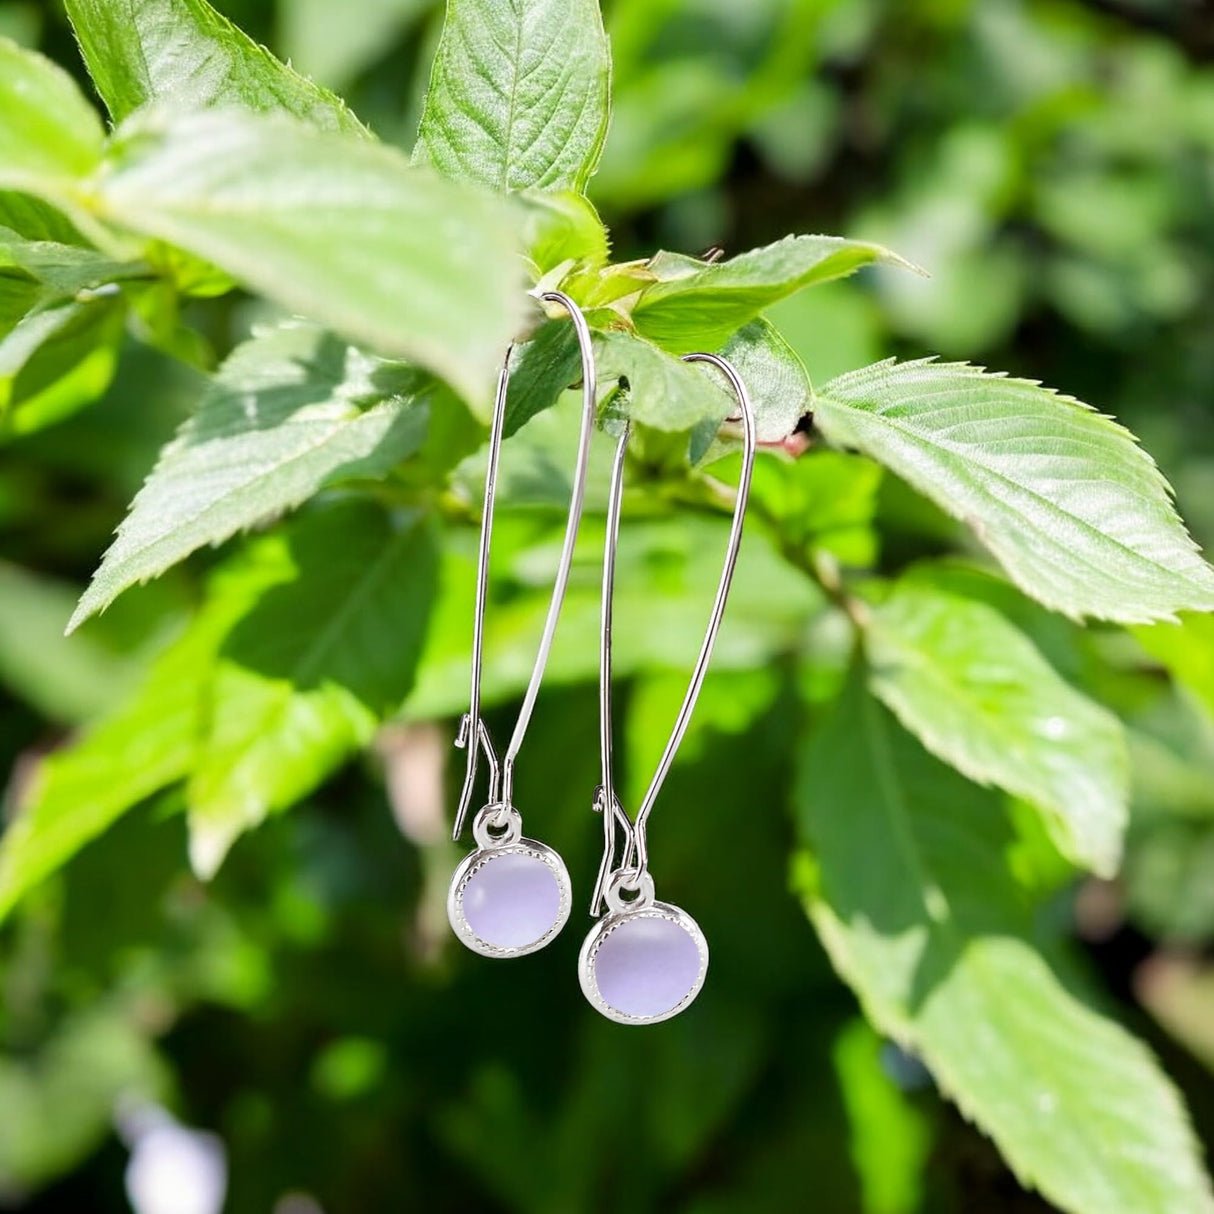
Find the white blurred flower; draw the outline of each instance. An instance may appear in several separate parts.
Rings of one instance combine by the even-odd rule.
[[[220,1214],[225,1200],[227,1184],[227,1159],[222,1141],[217,1135],[190,1129],[179,1124],[164,1110],[154,1106],[145,1106],[120,1117],[120,1128],[131,1147],[131,1155],[125,1174],[127,1196],[135,1214]]]

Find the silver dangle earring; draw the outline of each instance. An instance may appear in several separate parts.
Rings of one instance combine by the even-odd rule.
[[[472,830],[477,846],[457,867],[450,883],[447,906],[451,927],[463,943],[478,954],[501,958],[521,956],[542,948],[556,936],[567,921],[571,906],[571,887],[566,866],[554,849],[522,835],[522,817],[513,803],[513,767],[530,720],[552,643],[570,572],[583,504],[591,435],[595,419],[596,383],[590,332],[578,306],[561,292],[548,292],[541,297],[566,309],[574,326],[581,350],[583,390],[582,423],[565,537],[541,642],[511,740],[500,766],[490,734],[480,715],[483,638],[496,486],[513,345],[507,353],[498,381],[491,427],[480,540],[473,640],[470,709],[461,722],[455,744],[468,750],[466,770],[452,835],[458,842],[474,793],[478,755],[483,751],[489,768],[488,800],[474,817]]]
[[[623,474],[629,430],[626,425],[616,451],[609,498],[603,572],[600,663],[600,713],[601,785],[596,791],[594,808],[604,816],[604,851],[591,903],[591,916],[601,916],[586,938],[579,955],[579,978],[583,992],[594,1007],[609,1019],[626,1024],[653,1024],[678,1014],[694,1000],[706,979],[708,944],[696,921],[679,907],[655,900],[654,881],[649,872],[646,827],[656,799],[683,738],[704,679],[723,614],[738,555],[756,447],[754,412],[736,370],[725,360],[709,353],[686,354],[683,361],[707,363],[722,371],[738,398],[744,438],[743,459],[725,560],[707,628],[688,688],[660,761],[633,821],[617,800],[613,787],[611,709],[611,637],[614,576],[623,486]]]

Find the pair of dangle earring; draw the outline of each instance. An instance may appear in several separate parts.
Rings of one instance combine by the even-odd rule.
[[[657,769],[634,820],[625,813],[613,790],[611,717],[611,635],[614,576],[629,425],[624,426],[613,464],[603,568],[600,653],[600,743],[602,780],[593,807],[604,815],[604,851],[592,898],[591,915],[600,918],[586,938],[579,957],[579,979],[586,997],[601,1014],[624,1024],[656,1023],[677,1014],[692,1002],[705,982],[708,945],[695,920],[679,908],[656,900],[653,880],[648,870],[647,821],[685,732],[708,668],[736,564],[755,455],[755,422],[746,390],[731,364],[712,354],[688,354],[684,361],[708,363],[723,372],[738,398],[743,429],[743,461],[725,561],[709,621],[689,686]],[[490,957],[517,957],[538,950],[555,938],[569,917],[571,902],[569,873],[555,850],[522,835],[522,819],[512,800],[513,765],[532,714],[568,582],[582,510],[597,391],[590,332],[578,307],[564,294],[550,291],[541,298],[565,307],[574,325],[581,351],[583,395],[581,430],[565,537],[541,642],[509,747],[501,764],[480,712],[480,686],[492,523],[509,374],[510,351],[499,376],[491,429],[480,542],[473,641],[471,703],[456,740],[469,754],[452,837],[459,840],[474,791],[478,755],[483,752],[489,767],[489,797],[472,822],[477,847],[456,867],[447,896],[448,917],[456,934],[471,950]]]

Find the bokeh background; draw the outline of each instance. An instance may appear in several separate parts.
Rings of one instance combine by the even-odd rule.
[[[712,942],[712,973],[693,1014],[642,1032],[602,1022],[582,1000],[574,978],[577,912],[560,946],[504,967],[454,947],[442,913],[446,879],[460,851],[446,839],[470,605],[467,576],[445,594],[408,720],[385,730],[375,755],[241,842],[211,886],[190,877],[177,795],[155,799],[85,851],[0,933],[0,1206],[17,1210],[210,1214],[222,1188],[228,1214],[359,1214],[382,1210],[751,1214],[812,1208],[822,1214],[1049,1210],[1017,1186],[992,1147],[937,1095],[925,1070],[866,1028],[788,890],[790,766],[799,728],[791,684],[837,675],[838,645],[805,634],[812,591],[752,550],[712,679],[654,820],[652,843],[664,896],[694,912]],[[931,279],[876,273],[801,294],[772,314],[818,380],[890,354],[940,353],[1044,380],[1125,420],[1161,463],[1200,542],[1214,546],[1214,8],[1196,0],[617,0],[605,5],[615,58],[615,122],[591,194],[613,231],[618,260],[670,249],[739,251],[797,230],[876,238],[930,269]],[[69,642],[60,629],[117,521],[195,392],[198,372],[129,341],[102,401],[30,436],[0,435],[0,756],[10,809],[33,763],[130,684],[196,599],[211,554],[126,597]],[[1184,1090],[1204,1142],[1214,1141],[1214,724],[1124,666],[1113,633],[1084,638],[1035,614],[1034,634],[1053,659],[1136,722],[1139,779],[1126,873],[1116,885],[1065,883],[1050,914],[1075,939],[1115,1013],[1149,1041]],[[442,12],[428,0],[227,0],[217,7],[301,69],[338,90],[383,138],[410,144]],[[718,561],[719,531],[653,519],[620,575],[623,781],[642,788],[682,689]],[[552,673],[518,770],[517,800],[586,890],[598,855],[588,796],[597,781],[594,519]],[[538,468],[517,466],[495,554],[515,575],[514,611],[542,602],[543,579],[527,584],[528,555],[549,550],[563,518]],[[881,541],[892,562],[948,542],[951,526],[893,483],[881,495]],[[85,79],[58,6],[2,0],[0,32],[46,51]],[[237,298],[191,304],[188,318],[218,356],[246,333],[260,306]],[[522,651],[500,683],[494,722],[506,729]],[[476,533],[470,524],[450,542],[470,562]],[[513,655],[503,629],[494,661],[505,672]]]

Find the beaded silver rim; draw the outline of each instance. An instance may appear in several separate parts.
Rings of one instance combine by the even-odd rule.
[[[571,909],[571,882],[565,865],[558,853],[543,843],[527,838],[519,838],[495,846],[478,848],[465,857],[452,876],[447,899],[448,919],[455,934],[467,948],[481,955],[496,958],[512,958],[538,951],[557,936],[568,920]],[[536,940],[526,945],[514,947],[502,947],[484,940],[473,931],[464,913],[463,898],[469,880],[497,858],[510,855],[523,855],[542,861],[553,874],[557,882],[560,898],[558,913],[551,927]]]
[[[655,900],[647,905],[609,915],[598,922],[587,935],[579,954],[578,970],[580,985],[585,996],[594,1008],[607,1018],[621,1024],[644,1025],[656,1023],[672,1018],[686,1009],[697,997],[705,982],[708,966],[709,952],[706,938],[695,920],[679,907]],[[631,1015],[620,1011],[606,1001],[599,991],[595,971],[595,963],[599,950],[612,933],[633,920],[655,918],[677,923],[696,943],[700,963],[697,975],[690,989],[675,1006],[661,1013],[647,1016]]]

